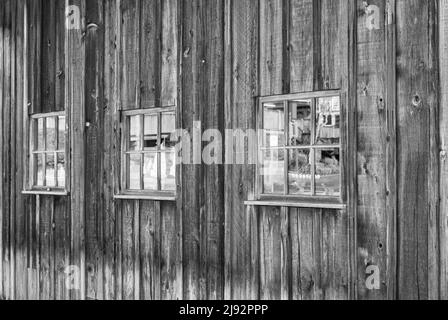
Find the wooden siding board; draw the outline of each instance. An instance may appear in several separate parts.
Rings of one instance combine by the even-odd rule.
[[[387,297],[387,286],[381,284],[381,290],[368,290],[365,284],[367,267],[372,265],[379,267],[381,279],[385,279],[387,274],[387,258],[386,254],[387,236],[387,218],[389,214],[386,210],[386,168],[388,159],[386,159],[387,117],[385,106],[386,90],[385,31],[386,24],[384,20],[386,4],[384,0],[370,3],[379,7],[380,13],[379,30],[368,30],[367,25],[368,14],[363,1],[357,1],[358,15],[357,51],[358,59],[358,82],[360,86],[357,96],[358,105],[357,114],[359,126],[357,130],[358,142],[357,146],[358,212],[357,218],[358,250],[358,298],[363,299],[383,299]]]
[[[259,249],[259,219],[258,208],[244,206],[244,201],[255,198],[254,166],[249,165],[225,165],[225,294],[225,299],[259,299],[259,268],[260,264]],[[225,89],[225,129],[255,129],[254,99],[259,93],[258,79],[259,75],[259,23],[260,15],[258,2],[248,1],[228,1],[225,5],[227,26],[225,32],[225,58],[226,62]]]
[[[115,288],[116,279],[115,274],[117,263],[117,257],[115,248],[115,244],[117,239],[116,232],[116,205],[113,199],[115,191],[118,187],[118,164],[119,154],[117,149],[119,145],[119,137],[117,118],[117,96],[116,84],[117,66],[116,62],[117,54],[117,21],[116,0],[106,0],[104,6],[105,41],[104,56],[104,105],[103,150],[103,166],[102,170],[103,182],[102,188],[104,196],[103,200],[104,216],[104,299],[109,300],[114,299],[116,295]]]
[[[177,95],[178,79],[177,75],[178,65],[178,4],[178,0],[167,0],[162,2],[162,29],[160,55],[160,59],[159,61],[161,74],[160,79],[160,106],[169,106],[176,105],[177,101]],[[210,4],[213,8],[215,5]],[[220,6],[216,6],[217,9]]]
[[[56,75],[57,73],[56,68],[56,43],[57,45],[56,36],[56,6],[57,0],[49,0],[45,1],[42,1],[42,29],[41,48],[42,48],[40,81],[41,85],[41,98],[39,112],[51,112],[57,110],[55,103]]]
[[[103,287],[103,231],[104,213],[101,189],[103,180],[102,167],[103,163],[101,153],[103,149],[104,117],[103,107],[104,101],[104,87],[103,83],[104,67],[104,34],[103,1],[86,2],[86,18],[89,23],[97,25],[97,28],[89,28],[85,37],[86,49],[86,94],[85,98],[86,108],[86,121],[90,124],[86,131],[86,173],[86,199],[86,234],[87,294],[87,298],[102,300],[104,296]]]
[[[160,300],[161,296],[161,264],[160,260],[161,252],[161,244],[159,224],[160,224],[160,211],[158,203],[151,201],[142,201],[140,208],[140,257],[139,257],[141,265],[141,300]]]
[[[157,0],[153,0],[149,1],[142,1],[141,6],[140,42],[140,82],[141,102],[142,108],[146,108],[158,105],[157,98],[159,94],[159,71],[160,58],[159,54],[161,38],[161,27],[162,29],[161,19],[162,5],[163,1]]]
[[[440,283],[441,288],[440,299],[448,299],[448,0],[439,0],[439,51],[440,81],[440,119],[439,119],[441,151],[440,158],[441,158],[440,169],[440,196],[441,200],[440,211],[440,243],[441,255],[440,276],[441,274]]]
[[[85,194],[85,170],[86,166],[85,157],[85,132],[86,128],[85,113],[85,83],[86,49],[83,37],[82,30],[69,30],[67,42],[67,59],[69,62],[66,67],[67,68],[68,94],[67,98],[68,102],[67,106],[70,111],[70,136],[72,156],[71,163],[71,182],[70,194],[71,200],[71,263],[79,268],[80,274],[80,279],[79,290],[75,290],[71,292],[73,299],[78,299],[85,300],[86,291],[85,272],[85,208],[84,204]],[[85,25],[86,0],[70,0],[69,4],[78,6],[82,20],[81,29],[86,27]]]
[[[134,219],[139,214],[135,212],[135,201],[123,201],[122,232],[122,290],[123,300],[134,300],[134,276],[135,278],[134,269],[134,265],[136,262],[134,258],[134,245],[135,247],[134,238]]]
[[[4,243],[3,236],[3,222],[4,210],[3,206],[4,196],[3,169],[4,165],[3,156],[0,156],[0,171],[2,175],[0,187],[0,297],[4,298],[4,294],[3,269],[4,271],[3,252]],[[3,70],[4,68],[4,63],[3,56],[6,51],[4,45],[4,31],[5,17],[4,19],[5,11],[4,6],[5,2],[1,1],[0,4],[0,14],[1,20],[0,27],[1,25],[0,34],[0,69]],[[6,80],[3,71],[0,75],[0,102],[1,106],[0,115],[0,132],[3,136],[3,129],[6,123],[6,119],[3,113],[3,98],[4,84]],[[3,138],[0,141],[0,146],[3,151],[4,145]]]
[[[437,81],[437,75],[434,71],[434,55],[431,48],[431,30],[434,26],[430,19],[432,15],[433,6],[428,2],[413,1],[409,2],[397,1],[397,55],[398,141],[398,217],[399,238],[398,294],[400,299],[427,299],[433,296],[430,264],[435,257],[430,256],[430,236],[428,232],[437,232],[434,228],[435,218],[437,214],[437,203],[433,203],[432,191],[429,186],[438,182],[432,180],[434,146],[430,141],[432,136],[430,126],[434,124],[434,114],[438,109],[433,89]]]
[[[10,156],[11,152],[11,108],[12,97],[11,92],[12,87],[11,80],[13,73],[11,62],[11,32],[12,21],[11,17],[12,1],[6,1],[4,5],[3,40],[3,47],[4,51],[3,58],[3,107],[1,111],[3,115],[2,137],[3,141],[2,148],[3,165],[2,180],[2,184],[7,187],[3,189],[3,197],[2,202],[3,206],[2,219],[2,232],[3,250],[1,258],[3,261],[3,272],[0,276],[3,281],[3,294],[6,298],[10,298],[11,288],[12,285],[10,277],[11,257],[10,238],[11,237],[10,230],[11,217],[10,213],[11,205],[10,197],[11,177],[11,160]]]
[[[23,128],[24,83],[24,74],[25,56],[24,52],[25,32],[24,18],[25,8],[25,0],[19,0],[17,4],[15,12],[16,18],[15,47],[16,45],[16,81],[15,85],[16,91],[16,110],[15,128],[17,133],[15,137],[16,159],[18,159],[16,163],[15,179],[16,183],[14,192],[15,210],[12,215],[16,216],[14,238],[15,244],[13,248],[15,257],[14,279],[15,287],[14,289],[15,293],[14,298],[25,301],[27,293],[27,279],[26,275],[27,265],[27,259],[26,251],[27,247],[26,236],[26,208],[24,199],[21,194],[23,186],[23,177],[25,171],[21,159],[23,159],[23,146],[26,140]]]
[[[140,73],[139,56],[140,48],[139,44],[140,34],[140,0],[119,0],[120,5],[121,21],[120,39],[121,43],[120,48],[120,65],[122,66],[120,79],[121,95],[121,108],[124,110],[140,109],[140,81],[139,77]]]

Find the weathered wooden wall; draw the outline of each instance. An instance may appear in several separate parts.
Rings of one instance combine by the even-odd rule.
[[[447,264],[446,151],[442,162],[446,136],[446,90],[439,91],[439,62],[442,88],[446,87],[447,70],[446,57],[439,53],[438,33],[442,49],[448,43],[442,32],[447,13],[447,0],[225,0],[44,0],[0,0],[0,129],[2,182],[0,186],[0,298],[34,299],[346,299],[447,298]],[[340,88],[344,93],[348,110],[347,211],[245,206],[245,200],[254,200],[255,168],[249,165],[184,165],[178,167],[178,200],[174,202],[113,199],[119,188],[120,132],[118,110],[177,105],[178,126],[193,132],[195,121],[201,121],[202,129],[252,129],[256,126],[255,98],[260,96]],[[69,197],[22,196],[23,146],[27,139],[23,132],[24,104],[34,113],[69,109],[71,136],[71,192]],[[77,4],[83,17],[81,30],[64,30],[64,7]],[[81,290],[67,290],[65,270],[71,264],[81,269]],[[367,266],[378,266],[381,274],[381,290],[367,290],[365,283]],[[367,5],[376,5],[379,9],[378,29],[366,27],[373,20]]]

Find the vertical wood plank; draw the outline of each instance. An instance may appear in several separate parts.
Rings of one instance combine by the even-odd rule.
[[[387,222],[389,212],[386,211],[386,183],[387,179],[386,170],[387,161],[386,156],[386,150],[388,130],[387,126],[386,93],[387,88],[385,51],[385,32],[386,24],[384,18],[387,3],[383,0],[369,3],[378,7],[380,11],[380,21],[373,21],[379,26],[379,30],[368,28],[368,19],[372,19],[371,12],[367,10],[363,1],[357,1],[358,22],[357,27],[358,82],[360,87],[357,93],[357,118],[359,125],[357,130],[358,142],[358,163],[357,168],[358,184],[357,188],[358,198],[357,232],[358,256],[358,298],[363,299],[387,299],[387,286],[381,285],[381,290],[368,290],[365,284],[367,267],[372,265],[379,267],[381,279],[386,279],[387,271]]]
[[[116,219],[116,206],[113,198],[116,191],[119,187],[118,181],[119,155],[119,150],[117,149],[119,145],[118,118],[118,93],[116,89],[117,75],[117,60],[118,56],[117,43],[117,35],[119,31],[117,19],[117,13],[116,0],[107,0],[104,2],[105,10],[104,16],[105,32],[104,73],[104,104],[105,108],[104,112],[103,143],[104,149],[102,175],[104,178],[102,187],[104,195],[103,205],[104,211],[104,296],[105,300],[113,300],[116,296],[116,281],[115,272],[117,268],[117,260],[118,254],[115,249],[117,239],[116,226],[119,222]]]
[[[104,86],[103,82],[104,68],[104,35],[103,0],[93,2],[86,2],[86,18],[89,23],[99,26],[89,28],[85,37],[86,49],[86,94],[85,98],[86,108],[86,121],[90,124],[86,131],[86,196],[85,200],[86,212],[86,234],[87,294],[87,298],[100,300],[104,298],[103,285],[103,236],[104,220],[103,216],[104,208],[101,199],[101,189],[103,185],[102,151],[104,142],[103,138],[104,118],[103,108],[104,102]]]
[[[120,78],[121,96],[121,107],[123,110],[140,108],[140,87],[139,70],[140,66],[139,60],[140,48],[139,44],[140,34],[140,0],[125,0],[120,2],[121,22],[120,39],[121,43],[120,48],[120,58],[121,74]]]
[[[71,195],[71,233],[72,237],[71,242],[71,263],[79,268],[80,272],[80,290],[72,291],[72,298],[76,299],[85,300],[86,290],[85,269],[85,208],[84,204],[85,194],[85,130],[86,126],[85,115],[85,89],[86,45],[81,31],[85,29],[86,0],[69,0],[68,4],[79,6],[81,18],[81,30],[67,30],[67,65],[67,98],[70,115],[70,131],[72,156],[71,163]]]
[[[260,269],[259,240],[259,217],[258,208],[244,207],[244,201],[255,198],[254,166],[248,165],[236,165],[226,164],[225,169],[225,246],[224,250],[225,270],[225,299],[259,299],[260,283],[259,279]],[[226,17],[225,46],[225,129],[237,129],[246,130],[255,128],[254,98],[259,95],[259,37],[260,3],[256,1],[238,1],[228,0],[225,6]],[[246,148],[245,152],[249,153],[250,148]]]
[[[434,8],[433,2],[405,1],[399,0],[397,4],[397,63],[398,75],[397,79],[398,111],[398,213],[399,242],[398,291],[400,299],[426,299],[437,294],[432,291],[433,271],[429,267],[435,257],[431,255],[434,251],[430,238],[439,230],[434,228],[437,218],[438,203],[434,201],[432,188],[439,183],[433,180],[434,160],[434,144],[431,140],[433,136],[432,130],[438,109],[437,99],[434,91],[437,83],[437,74],[434,68],[435,58],[432,49],[432,40],[434,24],[431,20]]]
[[[439,3],[439,46],[440,86],[441,90],[440,95],[440,120],[439,118],[440,128],[441,156],[440,179],[440,195],[441,199],[440,214],[440,243],[441,255],[440,276],[441,291],[440,299],[448,299],[448,211],[448,0],[440,0]]]

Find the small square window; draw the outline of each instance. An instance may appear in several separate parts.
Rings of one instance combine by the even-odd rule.
[[[259,155],[257,184],[259,198],[283,197],[285,199],[331,199],[339,201],[342,196],[342,169],[341,112],[341,99],[339,92],[315,92],[310,94],[302,94],[261,98],[259,106],[260,128]]]
[[[159,108],[128,111],[123,111],[122,154],[122,196],[149,197],[172,197],[175,195],[176,185],[175,142],[173,138],[173,133],[175,132],[176,122],[175,110],[172,106],[167,108]]]
[[[29,123],[30,146],[29,153],[29,162],[28,166],[29,178],[27,183],[29,192],[43,192],[66,193],[67,170],[66,165],[67,150],[66,141],[66,119],[65,112],[56,112],[58,113],[41,114],[31,115]]]

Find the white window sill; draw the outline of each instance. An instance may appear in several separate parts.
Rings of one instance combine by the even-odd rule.
[[[347,205],[345,204],[333,202],[325,203],[313,202],[295,201],[287,200],[289,201],[275,200],[256,200],[254,201],[245,201],[245,206],[251,206],[274,207],[284,207],[297,208],[320,209],[343,210],[347,209]]]

